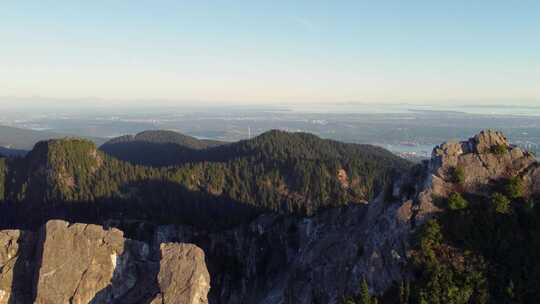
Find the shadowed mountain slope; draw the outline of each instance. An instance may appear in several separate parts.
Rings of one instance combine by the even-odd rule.
[[[115,138],[108,141],[100,147],[101,150],[118,159],[141,165],[160,166],[177,165],[192,160],[195,154],[200,150],[225,144],[223,142],[208,140],[200,140],[196,138],[172,131],[161,130],[140,132],[135,135],[127,135]]]
[[[46,217],[72,210],[59,207],[82,203],[88,209],[86,214],[76,214],[82,221],[86,215],[91,222],[111,218],[133,218],[165,223],[183,223],[214,228],[223,227],[249,221],[256,215],[264,211],[310,215],[322,208],[344,205],[351,203],[365,203],[376,194],[384,190],[387,183],[399,172],[409,167],[409,163],[380,148],[369,146],[353,145],[324,140],[308,134],[294,134],[272,131],[251,140],[199,150],[192,155],[190,161],[178,166],[158,167],[141,166],[118,160],[97,149],[93,143],[82,139],[65,139],[40,142],[25,158],[3,160],[2,169],[4,208],[12,207],[40,222]],[[17,219],[6,218],[7,223]]]

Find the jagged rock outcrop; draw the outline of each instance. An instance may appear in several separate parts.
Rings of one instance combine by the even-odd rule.
[[[142,242],[124,238],[123,233],[116,229],[105,229],[101,226],[86,224],[70,224],[64,221],[54,220],[49,222],[37,232],[29,232],[17,230],[0,230],[0,244],[3,245],[0,254],[0,303],[159,303],[163,304],[174,303],[207,303],[206,298],[210,285],[210,280],[204,261],[204,253],[194,245],[184,244],[165,244],[161,252],[151,252],[152,246]]]
[[[150,264],[148,246],[143,243],[124,239],[122,232],[116,229],[104,230],[101,226],[84,224],[70,224],[63,221],[49,221],[40,232],[37,255],[39,264],[35,303],[110,303],[125,296],[137,284],[137,266],[138,262],[147,260]]]
[[[460,142],[448,142],[435,147],[430,160],[415,168],[408,174],[404,175],[394,186],[394,197],[409,198],[405,203],[410,203],[414,214],[414,223],[420,224],[441,209],[436,201],[447,197],[451,192],[456,191],[485,195],[489,195],[493,185],[501,180],[516,177],[525,182],[526,196],[536,195],[540,193],[540,166],[536,158],[531,154],[509,143],[505,136],[500,132],[492,130],[484,130],[470,139]],[[455,174],[458,169],[461,173],[461,180],[457,182]]]
[[[160,269],[158,276],[158,280],[160,292],[152,303],[155,304],[164,303],[208,304],[207,296],[210,288],[210,276],[204,262],[205,258],[204,252],[199,248],[193,245],[187,244],[166,243],[160,245],[161,253]]]
[[[430,163],[430,172],[443,184],[438,187],[450,190],[453,188],[447,183],[453,183],[451,173],[456,168],[462,168],[464,173],[464,178],[462,185],[467,192],[481,192],[484,185],[500,178],[506,178],[514,176],[519,176],[523,178],[531,175],[530,169],[539,167],[536,158],[531,154],[509,143],[502,133],[491,130],[487,130],[481,132],[467,141],[456,143],[446,143],[439,146],[434,149],[432,159]]]
[[[464,142],[443,144],[434,149],[432,159],[417,166],[394,182],[394,188],[384,192],[367,205],[356,205],[323,211],[310,218],[298,218],[276,215],[262,215],[249,225],[239,227],[225,232],[208,234],[188,227],[176,226],[164,226],[157,228],[155,244],[170,241],[195,243],[205,251],[213,283],[210,295],[211,303],[306,303],[338,303],[342,296],[359,292],[359,282],[365,277],[372,293],[382,294],[395,283],[410,277],[408,264],[411,253],[411,239],[417,228],[424,222],[442,210],[437,202],[437,198],[446,196],[457,186],[451,175],[451,170],[459,165],[465,168],[464,183],[458,187],[465,187],[469,190],[481,191],[485,185],[500,178],[518,175],[524,180],[529,180],[530,189],[539,189],[538,164],[532,155],[510,144],[500,132],[485,131]]]

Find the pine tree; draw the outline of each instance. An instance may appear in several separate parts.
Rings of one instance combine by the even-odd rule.
[[[371,297],[369,293],[369,288],[367,282],[364,278],[361,284],[359,300],[359,304],[371,304],[372,302],[372,301]]]
[[[410,293],[410,283],[407,281],[402,281],[400,285],[400,304],[407,304],[409,303]]]

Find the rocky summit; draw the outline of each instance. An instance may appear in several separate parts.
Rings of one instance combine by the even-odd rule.
[[[518,175],[528,183],[528,190],[539,189],[535,186],[538,179],[538,162],[534,156],[518,147],[511,145],[503,134],[499,132],[491,130],[487,130],[481,132],[472,138],[466,141],[458,143],[446,143],[439,146],[434,149],[432,159],[430,163],[430,169],[433,176],[437,181],[438,187],[448,189],[448,182],[453,182],[451,176],[453,168],[463,168],[464,175],[464,179],[462,183],[469,191],[481,191],[483,185],[502,177],[509,177]]]

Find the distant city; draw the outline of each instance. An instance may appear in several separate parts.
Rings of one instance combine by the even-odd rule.
[[[279,129],[288,131],[313,133],[321,137],[355,143],[364,143],[378,145],[409,159],[420,159],[429,157],[433,147],[448,139],[456,139],[473,135],[481,129],[491,128],[503,131],[511,142],[534,152],[538,151],[540,146],[540,107],[530,106],[492,106],[480,105],[453,106],[394,104],[382,105],[343,103],[330,105],[235,106],[205,107],[134,107],[130,109],[109,107],[88,108],[83,111],[77,108],[49,109],[19,109],[13,107],[0,114],[0,124],[5,126],[77,136],[93,137],[102,142],[109,138],[147,130],[164,129],[176,131],[199,138],[227,141],[235,141],[252,137],[271,129]],[[11,143],[0,143],[5,146]]]

